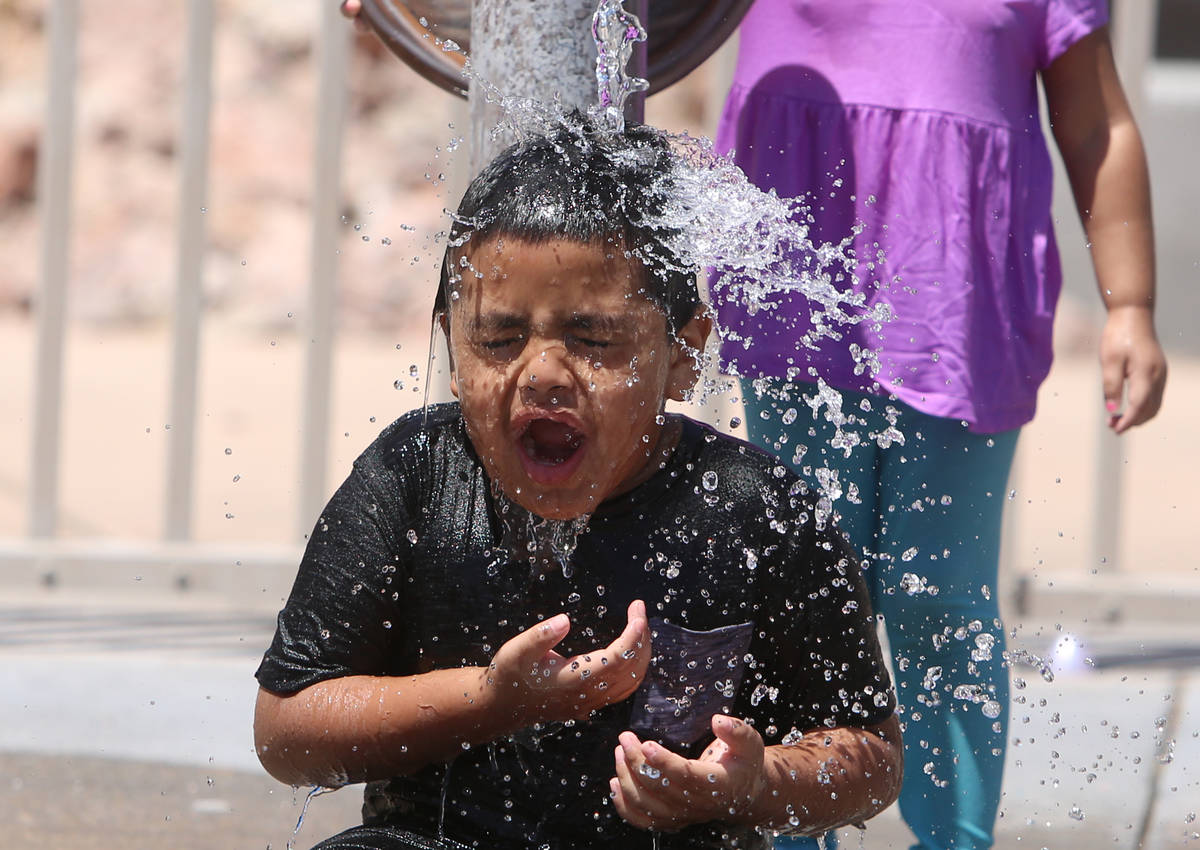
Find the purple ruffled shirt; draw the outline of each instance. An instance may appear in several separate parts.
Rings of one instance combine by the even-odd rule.
[[[1033,417],[1038,387],[1050,369],[1053,316],[1062,281],[1051,217],[1052,168],[1038,112],[1037,74],[1081,38],[1107,23],[1105,0],[757,0],[742,24],[737,70],[716,139],[718,151],[735,151],[735,160],[754,183],[786,197],[807,196],[812,204],[814,242],[842,240],[858,221],[865,227],[854,243],[859,265],[855,287],[869,302],[887,301],[895,319],[873,330],[866,322],[852,327],[841,341],[824,340],[815,352],[795,344],[809,321],[804,297],[783,298],[777,309],[750,315],[743,305],[717,296],[720,323],[753,343],[726,341],[721,357],[744,377],[808,377],[810,365],[833,387],[891,395],[931,415],[965,420],[977,432],[996,432],[1020,426]],[[878,351],[881,369],[873,378],[855,374],[850,342]]]

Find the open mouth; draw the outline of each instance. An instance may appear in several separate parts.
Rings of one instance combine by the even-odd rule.
[[[536,418],[528,422],[520,432],[517,441],[526,470],[530,477],[542,483],[555,483],[569,476],[575,469],[582,457],[585,437],[582,431],[565,422],[548,418]]]

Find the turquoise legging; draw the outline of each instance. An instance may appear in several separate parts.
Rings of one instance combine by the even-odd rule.
[[[842,496],[832,501],[840,526],[871,562],[869,581],[874,609],[884,617],[904,729],[905,769],[899,809],[922,850],[973,850],[992,846],[994,821],[1000,797],[1008,712],[1008,675],[1002,656],[1004,641],[996,589],[1001,520],[1005,489],[1019,429],[991,435],[970,433],[962,422],[925,415],[903,404],[843,391],[842,411],[857,420],[841,428],[842,440],[822,407],[816,418],[807,402],[817,390],[813,385],[757,382],[759,392],[744,384],[747,426],[752,441],[785,459],[810,481],[841,488]],[[886,435],[890,425],[888,406],[905,441],[882,447],[875,435]],[[816,846],[812,839],[779,838],[775,847]],[[861,440],[847,455],[839,446],[855,433]]]

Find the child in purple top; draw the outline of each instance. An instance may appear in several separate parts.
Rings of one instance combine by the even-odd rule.
[[[865,227],[854,241],[859,264],[855,288],[871,304],[887,301],[895,319],[883,325],[859,324],[813,350],[796,344],[810,322],[804,297],[777,298],[778,308],[753,314],[734,299],[718,300],[720,325],[735,332],[721,351],[728,368],[743,378],[750,437],[849,497],[834,503],[852,540],[879,559],[873,589],[896,659],[900,701],[907,704],[906,775],[900,806],[921,847],[990,847],[1005,746],[1007,687],[995,590],[1003,492],[1020,426],[1033,417],[1038,387],[1050,368],[1053,314],[1062,281],[1050,210],[1052,170],[1039,119],[1037,80],[1043,81],[1056,140],[1087,232],[1108,318],[1100,345],[1103,393],[1110,424],[1118,434],[1153,417],[1161,401],[1167,367],[1153,325],[1154,261],[1147,172],[1142,145],[1113,66],[1104,0],[910,0],[757,0],[742,24],[738,66],[716,141],[756,183],[783,196],[812,198],[813,242],[842,240],[857,222]],[[800,414],[817,378],[844,392],[843,411],[856,417],[861,435],[886,434],[897,409],[905,441],[867,440],[847,456],[828,447],[835,428],[823,418]],[[857,375],[848,342],[878,352],[879,371]]]

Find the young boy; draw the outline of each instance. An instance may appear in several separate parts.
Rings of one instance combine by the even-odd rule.
[[[577,117],[548,136],[528,139],[503,154],[473,182],[461,204],[446,256],[437,308],[451,353],[453,403],[409,414],[388,427],[362,455],[317,522],[275,637],[260,667],[255,732],[260,761],[273,776],[293,786],[367,782],[363,825],[321,843],[319,848],[734,848],[763,845],[759,827],[812,833],[871,817],[899,793],[901,750],[893,697],[858,564],[838,532],[817,522],[800,481],[768,455],[663,408],[689,393],[709,328],[691,272],[674,268],[662,233],[651,223],[667,191],[671,160],[666,141],[644,127],[613,134]]]

